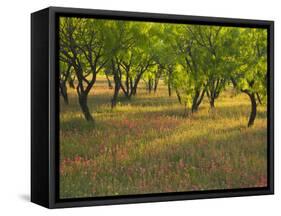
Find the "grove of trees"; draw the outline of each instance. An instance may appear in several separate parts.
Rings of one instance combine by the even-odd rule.
[[[204,97],[208,99],[210,109],[215,109],[217,99],[226,88],[234,88],[238,91],[247,95],[251,104],[248,122],[249,127],[253,125],[256,117],[258,105],[266,102],[267,92],[267,30],[259,28],[225,27],[219,26],[142,22],[65,17],[60,19],[59,37],[60,45],[60,93],[67,105],[68,97],[67,88],[75,88],[82,113],[87,121],[94,121],[94,117],[88,105],[88,96],[90,91],[95,89],[97,75],[102,74],[106,76],[109,88],[113,88],[111,102],[111,108],[115,107],[121,94],[129,100],[137,95],[139,83],[143,80],[146,84],[149,94],[157,91],[159,80],[163,79],[167,87],[167,93],[170,97],[174,92],[183,108],[186,116],[199,110]]]

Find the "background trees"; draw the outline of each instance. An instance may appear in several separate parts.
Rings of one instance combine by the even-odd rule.
[[[88,95],[94,88],[98,72],[106,75],[109,88],[113,88],[111,107],[115,108],[120,93],[129,100],[137,94],[139,83],[143,80],[146,84],[148,93],[156,92],[159,80],[163,80],[167,87],[167,93],[170,97],[175,92],[179,102],[184,105],[184,115],[187,116],[189,112],[197,112],[205,96],[211,108],[215,108],[215,101],[225,89],[234,87],[241,92],[248,95],[251,105],[251,111],[249,117],[248,126],[253,126],[256,115],[258,104],[266,102],[267,50],[267,33],[265,29],[212,26],[173,24],[110,20],[71,18],[60,18],[60,92],[66,104],[68,103],[67,86],[75,87],[77,92],[79,105],[86,120],[93,122],[94,118],[88,104]]]
[[[203,58],[202,69],[206,77],[205,90],[210,103],[210,107],[214,108],[215,104],[215,100],[218,98],[220,93],[224,87],[227,77],[227,75],[224,70],[224,63],[222,60],[222,56],[224,56],[224,49],[227,47],[223,46],[225,37],[224,36],[225,31],[222,27],[214,26],[187,26],[188,32],[191,36],[197,43],[202,49],[202,54],[201,54]]]
[[[189,32],[193,26],[184,25],[186,26],[176,26],[174,30],[176,36],[175,40],[176,58],[178,61],[177,66],[178,72],[181,71],[180,75],[172,80],[177,80],[174,85],[178,92],[184,93],[184,98],[188,99],[187,104],[191,104],[191,111],[195,113],[198,109],[202,101],[206,91],[206,77],[204,73],[205,63],[205,58],[206,54],[195,39]],[[183,70],[185,74],[182,74]]]

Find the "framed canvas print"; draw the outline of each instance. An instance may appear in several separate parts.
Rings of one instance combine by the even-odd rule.
[[[31,107],[31,198],[32,202],[51,208],[193,199],[273,194],[274,155],[273,148],[274,131],[273,127],[274,23],[269,21],[159,14],[51,7],[31,14],[31,96],[32,100]]]

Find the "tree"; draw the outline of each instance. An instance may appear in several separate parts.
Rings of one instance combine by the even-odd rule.
[[[174,70],[173,75],[171,82],[172,87],[175,89],[178,100],[180,104],[184,105],[184,117],[188,116],[188,110],[189,110],[194,113],[194,103],[194,98],[198,97],[194,94],[197,94],[196,89],[196,80],[194,80],[192,76],[188,75],[186,70],[181,64],[177,64]]]
[[[177,36],[175,45],[177,52],[180,57],[179,62],[182,66],[186,72],[186,76],[188,81],[184,80],[182,82],[191,86],[184,88],[185,98],[189,98],[192,102],[191,112],[196,112],[198,109],[203,99],[206,92],[206,74],[204,74],[204,51],[202,48],[190,33],[190,28],[194,27],[186,25],[187,26],[177,26],[176,29]]]
[[[223,60],[225,53],[229,48],[226,43],[228,31],[227,32],[228,28],[215,26],[188,26],[187,28],[193,39],[197,42],[198,46],[202,47],[204,51],[202,54],[204,59],[202,63],[203,71],[206,75],[206,93],[209,100],[210,105],[211,109],[215,107],[215,101],[219,96],[221,92],[224,88],[228,79],[228,75],[224,69],[225,63]]]
[[[151,51],[155,65],[154,69],[152,73],[149,77],[151,80],[151,84],[154,79],[154,91],[155,93],[161,76],[164,80],[165,84],[167,85],[168,95],[171,96],[172,94],[172,85],[171,81],[173,77],[173,71],[176,64],[177,58],[177,54],[175,49],[170,45],[175,42],[175,38],[173,34],[174,29],[173,25],[169,24],[156,24],[152,26],[150,33],[154,36],[150,37],[152,42],[150,47],[152,47]]]
[[[108,30],[106,37],[105,50],[105,54],[109,60],[105,66],[107,71],[110,71],[113,76],[114,84],[114,90],[113,95],[111,101],[111,108],[114,108],[116,106],[117,100],[121,86],[122,80],[121,61],[120,59],[127,57],[128,52],[127,51],[130,47],[134,45],[134,39],[132,35],[131,35],[129,31],[131,24],[130,22],[118,21],[107,21],[106,23]]]
[[[262,100],[266,100],[267,94],[267,30],[263,29],[240,29],[239,34],[239,40],[237,40],[235,45],[236,49],[235,56],[236,65],[236,69],[231,75],[231,80],[234,86],[249,97],[251,104],[251,110],[248,122],[248,127],[251,127],[254,123],[256,117],[257,111],[257,97],[262,103]]]
[[[110,63],[111,70],[114,78],[115,88],[111,103],[112,108],[116,105],[116,101],[120,90],[121,89],[126,97],[130,100],[133,95],[136,95],[138,85],[143,75],[153,64],[153,59],[151,53],[150,41],[148,32],[151,24],[132,22],[119,21],[115,21],[110,23],[110,34],[107,35],[107,55],[111,59]]]
[[[156,93],[159,81],[162,75],[163,75],[164,69],[161,63],[159,63],[155,62],[155,65],[151,67],[150,68],[143,76],[143,79],[146,84],[148,92],[151,93],[153,91],[155,93]]]
[[[70,18],[61,18],[60,23],[60,59],[73,67],[78,83],[76,90],[78,95],[78,99],[82,112],[84,116],[87,121],[95,121],[89,110],[88,105],[88,95],[96,81],[96,75],[106,63],[107,59],[104,58],[103,50],[104,46],[103,40],[105,32],[105,29],[103,25],[103,21],[92,19]]]
[[[215,108],[215,102],[223,90],[231,84],[249,97],[251,104],[251,110],[248,123],[249,127],[253,125],[256,117],[258,103],[262,104],[266,99],[267,82],[266,78],[267,70],[267,33],[265,29],[210,26],[179,24],[167,24],[144,22],[138,22],[77,18],[60,18],[60,94],[68,104],[67,85],[76,89],[79,105],[86,120],[93,121],[93,117],[88,106],[88,95],[93,89],[99,72],[106,76],[109,88],[113,88],[111,81],[113,76],[114,88],[110,107],[115,108],[120,90],[128,100],[136,95],[140,80],[145,82],[149,93],[156,92],[159,80],[163,79],[167,87],[168,96],[172,96],[173,91],[176,95],[179,103],[184,105],[186,117],[190,111],[196,113],[206,94],[211,108]]]
[[[67,91],[67,86],[66,84],[69,79],[70,79],[71,67],[72,67],[71,64],[67,64],[64,62],[60,61],[60,83],[59,85],[60,95],[63,97],[65,104],[69,104],[68,96]]]

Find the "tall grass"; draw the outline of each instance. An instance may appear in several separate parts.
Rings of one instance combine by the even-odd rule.
[[[252,128],[246,128],[247,120],[250,110],[250,103],[247,97],[242,94],[235,95],[229,90],[222,94],[216,102],[216,108],[210,111],[207,99],[204,101],[198,112],[185,118],[183,107],[178,103],[175,95],[168,97],[167,89],[160,81],[158,92],[149,94],[145,91],[143,83],[136,96],[129,101],[122,97],[114,111],[110,107],[110,100],[113,90],[107,88],[106,80],[99,77],[97,83],[89,97],[89,106],[96,121],[95,125],[84,120],[79,107],[75,91],[69,90],[70,104],[66,106],[61,100],[60,127],[60,198],[91,197],[113,195],[156,193],[178,191],[187,191],[238,188],[262,187],[267,185],[267,122],[265,105],[258,107],[257,120]]]

